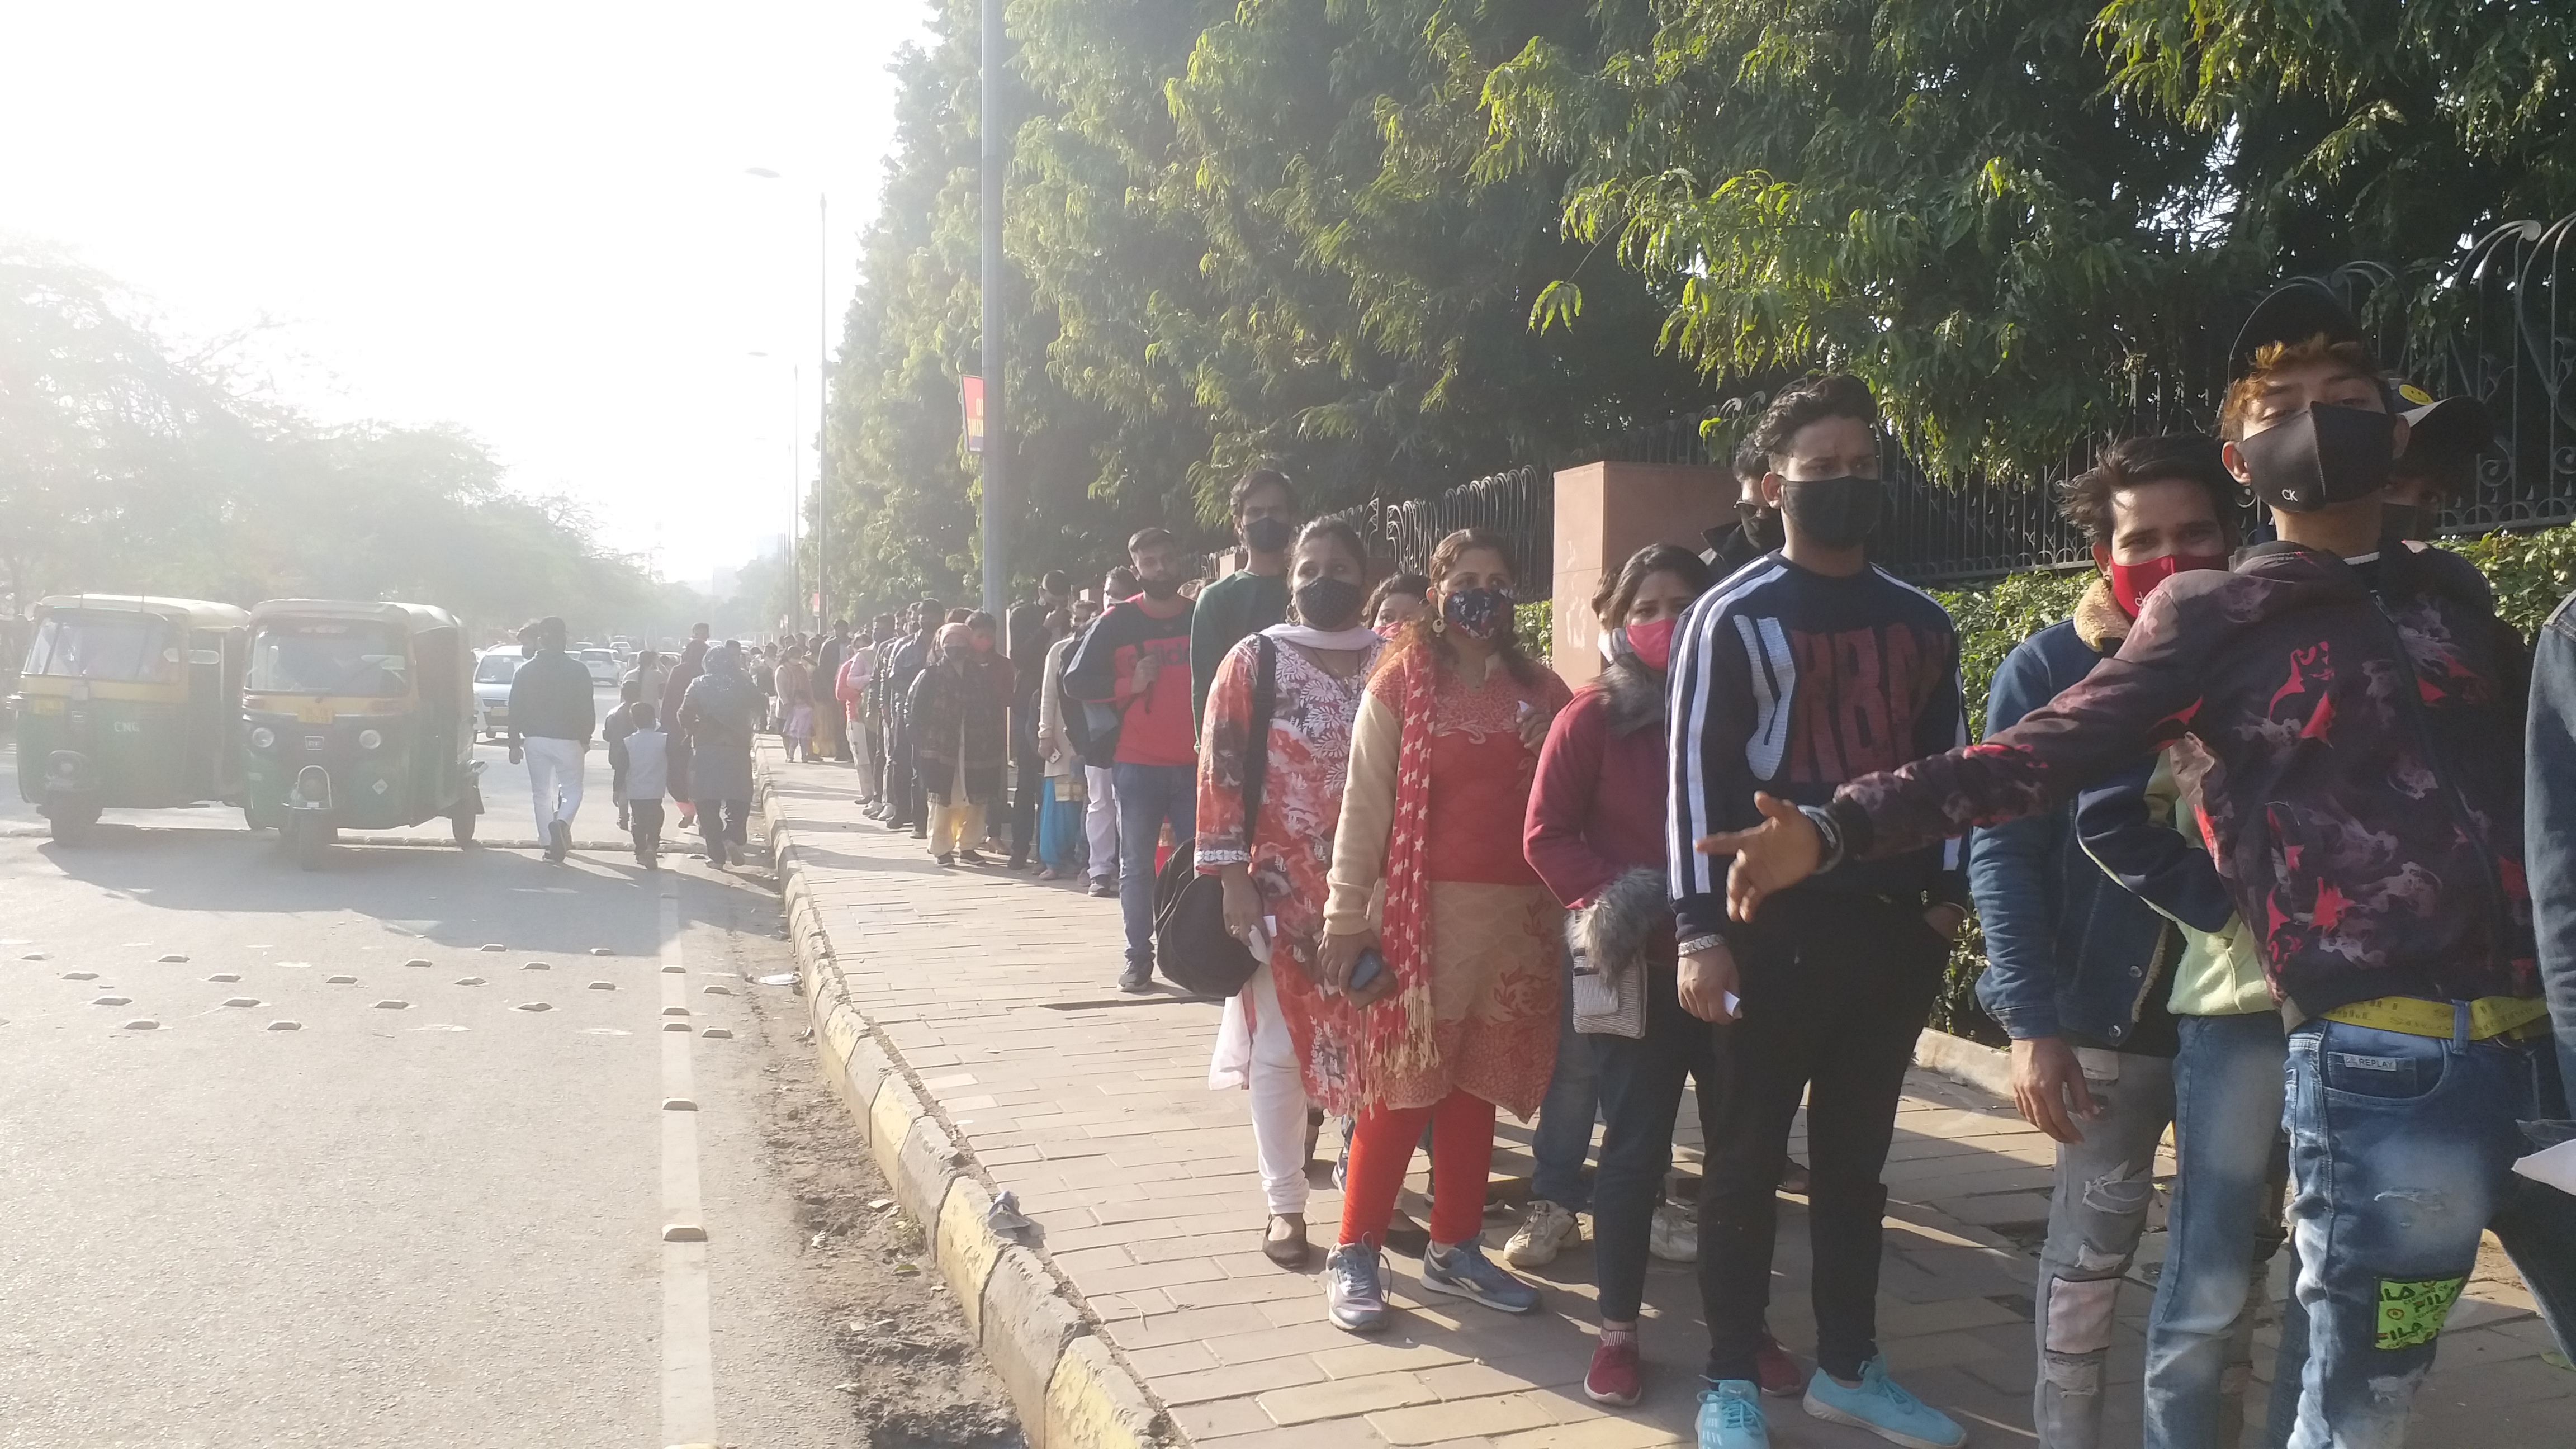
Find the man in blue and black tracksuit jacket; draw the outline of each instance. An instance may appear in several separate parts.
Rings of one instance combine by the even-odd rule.
[[[1784,517],[1786,546],[1740,568],[1696,602],[1679,629],[1670,676],[1672,894],[1681,946],[1680,1003],[1717,1026],[1720,1118],[1710,1126],[1700,1223],[1700,1285],[1712,1342],[1699,1443],[1732,1446],[1764,1443],[1754,1381],[1771,1271],[1775,1198],[1792,1121],[1805,1101],[1811,1157],[1811,1226],[1819,1369],[1808,1389],[1810,1410],[1938,1446],[1962,1442],[1959,1426],[1889,1383],[1874,1337],[1885,1190],[1880,1183],[1905,1072],[1940,986],[1967,896],[1959,844],[1940,843],[1785,894],[1747,924],[1728,919],[1725,862],[1694,854],[1696,838],[1759,823],[1756,794],[1821,806],[1841,782],[1965,741],[1954,626],[1938,602],[1867,563],[1863,544],[1883,507],[1876,406],[1865,386],[1851,377],[1824,377],[1781,393],[1754,433],[1770,467],[1761,487]]]

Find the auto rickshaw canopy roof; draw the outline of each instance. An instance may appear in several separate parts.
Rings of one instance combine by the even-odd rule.
[[[48,612],[75,610],[150,614],[166,618],[186,620],[191,626],[228,627],[248,623],[251,612],[226,603],[175,597],[115,594],[51,595],[38,600],[37,609]]]
[[[254,624],[276,619],[311,618],[366,619],[399,623],[414,632],[442,629],[462,630],[462,623],[455,615],[437,606],[411,603],[314,599],[275,599],[258,602],[247,615]]]

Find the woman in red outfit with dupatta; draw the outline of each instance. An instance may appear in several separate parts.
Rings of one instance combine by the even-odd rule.
[[[1551,1077],[1558,1028],[1560,907],[1525,860],[1519,841],[1540,744],[1570,692],[1554,674],[1522,653],[1514,633],[1511,596],[1518,575],[1500,538],[1467,529],[1444,538],[1431,559],[1434,611],[1406,626],[1374,672],[1354,730],[1348,782],[1334,844],[1320,973],[1327,994],[1347,992],[1363,1018],[1342,1091],[1357,1113],[1337,1248],[1325,1272],[1328,1317],[1350,1332],[1375,1331],[1387,1322],[1381,1241],[1406,1169],[1426,1122],[1433,1130],[1434,1204],[1421,1287],[1515,1313],[1536,1308],[1537,1292],[1484,1258],[1480,1238],[1497,1106],[1525,1119],[1535,1112]],[[1370,925],[1371,901],[1384,885],[1383,930]],[[1374,977],[1358,965],[1383,958]]]

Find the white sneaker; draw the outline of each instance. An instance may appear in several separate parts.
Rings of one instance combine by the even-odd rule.
[[[1580,1225],[1574,1213],[1547,1200],[1535,1199],[1530,1203],[1521,1223],[1508,1240],[1505,1249],[1506,1261],[1517,1267],[1539,1267],[1552,1262],[1563,1249],[1581,1241]]]
[[[1698,1255],[1696,1214],[1693,1210],[1679,1203],[1664,1201],[1655,1208],[1651,1221],[1649,1241],[1649,1254],[1658,1260],[1684,1264],[1696,1262]]]

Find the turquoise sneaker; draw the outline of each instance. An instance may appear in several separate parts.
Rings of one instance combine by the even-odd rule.
[[[1749,1380],[1720,1380],[1702,1391],[1696,1426],[1697,1449],[1769,1449],[1767,1424],[1756,1384]]]
[[[1859,1386],[1846,1388],[1819,1367],[1811,1378],[1803,1404],[1808,1414],[1827,1421],[1861,1428],[1908,1449],[1957,1449],[1968,1439],[1964,1430],[1946,1415],[1928,1406],[1888,1378],[1883,1354],[1866,1361]]]

